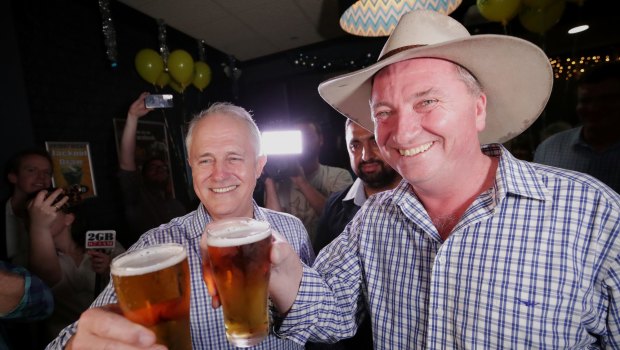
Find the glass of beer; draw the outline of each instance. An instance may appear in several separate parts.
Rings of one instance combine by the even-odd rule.
[[[227,339],[233,345],[239,347],[251,347],[261,342],[269,333],[268,288],[270,273],[270,253],[272,241],[271,230],[269,223],[248,218],[230,218],[208,223],[201,241],[201,249],[208,251],[209,261],[203,261],[203,264],[210,264],[212,277],[217,289],[222,306]],[[205,282],[209,283],[207,280],[209,276],[205,274]]]
[[[111,262],[111,272],[115,289],[120,307],[127,319],[145,326],[155,332],[157,339],[157,343],[165,345],[170,349],[188,350],[192,349],[190,330],[190,275],[186,250],[182,245],[170,243],[150,246],[121,254]]]

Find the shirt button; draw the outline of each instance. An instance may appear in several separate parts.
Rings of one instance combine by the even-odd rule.
[[[443,310],[441,309],[437,309],[435,313],[436,315],[436,316],[440,317],[443,316]]]
[[[446,259],[444,256],[440,256],[439,258],[438,256],[438,261],[440,264],[444,264]]]

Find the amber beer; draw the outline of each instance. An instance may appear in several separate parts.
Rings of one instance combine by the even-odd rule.
[[[132,321],[145,326],[154,331],[157,337],[157,343],[165,345],[170,349],[188,350],[192,349],[189,320],[190,306],[190,276],[186,250],[181,244],[161,244],[127,252],[115,258],[111,264],[111,270],[113,281],[119,304],[125,317]]]
[[[269,334],[268,291],[268,286],[270,274],[271,229],[269,223],[246,218],[233,218],[212,222],[206,227],[202,242],[202,249],[207,249],[213,278],[222,304],[227,339],[232,344],[238,347],[250,347],[259,343]]]

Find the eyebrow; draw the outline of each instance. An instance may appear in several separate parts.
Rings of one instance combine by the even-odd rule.
[[[414,94],[410,96],[413,98],[419,98],[433,93],[437,91],[437,89],[433,87],[428,88],[428,89],[414,93]],[[372,100],[370,100],[370,107],[373,109],[384,106],[391,107],[390,103],[380,101],[375,104],[372,103]]]

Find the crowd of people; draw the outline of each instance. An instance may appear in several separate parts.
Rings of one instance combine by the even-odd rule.
[[[322,164],[319,155],[325,143],[319,122],[303,117],[291,123],[301,131],[304,149],[288,175],[278,179],[263,173],[269,158],[261,152],[261,133],[251,114],[241,106],[219,101],[193,116],[184,142],[198,204],[190,210],[172,195],[169,162],[161,157],[149,157],[139,165],[135,153],[139,120],[152,111],[144,105],[145,91],[129,107],[120,142],[118,181],[122,193],[131,251],[162,243],[177,243],[186,247],[191,278],[190,326],[192,346],[196,349],[234,349],[226,338],[217,288],[202,279],[209,274],[208,253],[199,247],[206,224],[229,218],[246,217],[268,222],[273,230],[270,288],[272,332],[256,349],[571,348],[620,348],[620,158],[620,98],[620,64],[604,64],[581,76],[577,90],[577,113],[583,125],[546,136],[531,157],[503,146],[531,127],[544,109],[552,89],[553,74],[545,52],[525,40],[504,35],[475,36],[450,16],[421,10],[405,14],[383,48],[378,61],[369,67],[327,80],[319,86],[319,93],[342,117],[351,170]],[[118,242],[108,251],[85,249],[85,232],[97,228],[88,210],[93,201],[71,202],[64,189],[51,189],[53,164],[47,151],[32,149],[17,153],[7,164],[5,176],[13,188],[5,208],[6,228],[0,244],[0,348],[82,349],[156,346],[154,332],[124,317],[116,306],[117,296],[110,275],[110,262],[126,249]],[[264,208],[254,198],[258,179],[264,179]]]

